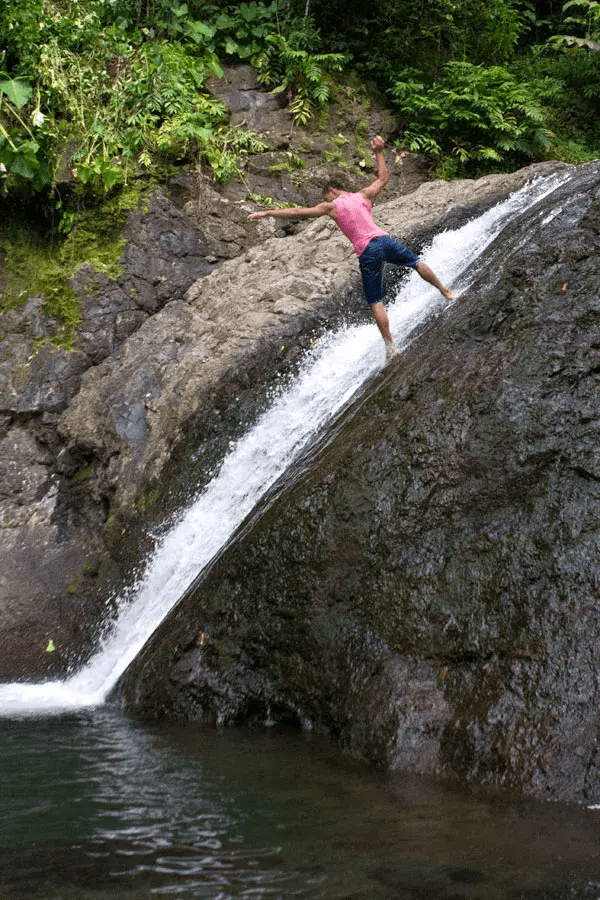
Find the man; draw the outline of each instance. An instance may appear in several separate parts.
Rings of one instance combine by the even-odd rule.
[[[356,193],[346,192],[340,183],[329,182],[323,191],[324,201],[312,207],[265,210],[251,214],[250,220],[267,216],[280,217],[318,217],[329,214],[352,243],[357,253],[366,297],[386,346],[386,358],[389,359],[397,353],[390,330],[389,321],[383,302],[387,290],[383,275],[384,262],[408,266],[415,269],[423,279],[437,288],[447,300],[453,299],[453,293],[441,283],[431,269],[409,249],[375,225],[372,214],[371,200],[379,194],[389,181],[389,173],[383,152],[384,142],[381,136],[377,135],[370,144],[376,158],[377,176],[373,182]]]

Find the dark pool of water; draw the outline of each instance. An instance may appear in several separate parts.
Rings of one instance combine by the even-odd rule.
[[[296,898],[336,900],[540,900],[548,898],[596,900],[600,897],[600,812],[540,804],[476,799],[421,779],[386,778],[342,757],[330,743],[297,734],[144,727],[112,709],[49,719],[0,720],[0,898],[53,900],[162,897],[228,899]]]

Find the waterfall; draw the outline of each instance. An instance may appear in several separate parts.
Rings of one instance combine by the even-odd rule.
[[[87,664],[67,679],[42,683],[13,683],[0,685],[0,716],[44,715],[101,705],[131,661],[195,579],[230,538],[246,516],[331,419],[383,365],[383,345],[375,325],[370,323],[344,328],[323,338],[306,358],[296,378],[285,387],[246,435],[232,444],[217,474],[204,490],[173,522],[157,545],[135,587],[120,599],[118,617]],[[475,262],[507,225],[554,191],[566,179],[554,177],[534,181],[491,210],[457,230],[439,234],[424,254],[429,266],[460,295],[474,278]],[[447,305],[439,293],[413,272],[387,307],[391,326],[399,350],[407,346],[417,327],[432,316],[441,314]],[[547,211],[539,210],[540,222]]]

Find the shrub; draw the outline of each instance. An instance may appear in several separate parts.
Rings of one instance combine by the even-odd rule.
[[[551,135],[544,124],[544,115],[534,85],[520,82],[502,66],[484,68],[465,62],[450,62],[445,67],[439,80],[431,84],[425,83],[421,73],[415,70],[405,70],[402,78],[397,80],[391,92],[401,116],[406,123],[402,141],[407,149],[422,151],[437,160],[444,154],[453,154],[463,170],[484,168],[488,165],[499,167],[511,166],[525,158],[545,153],[550,144]]]

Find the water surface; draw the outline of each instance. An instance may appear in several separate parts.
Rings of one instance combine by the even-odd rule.
[[[421,778],[388,778],[344,757],[327,741],[297,733],[143,726],[110,707],[57,717],[0,720],[0,897],[15,900],[134,900],[151,897],[334,900],[559,900],[596,900],[600,895],[600,811],[469,797]]]

